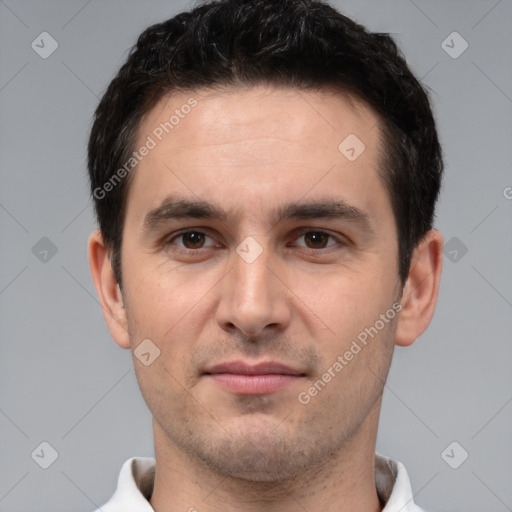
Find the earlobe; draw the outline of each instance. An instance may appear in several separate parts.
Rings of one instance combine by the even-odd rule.
[[[443,237],[436,229],[429,230],[422,240],[414,250],[408,277],[404,287],[401,302],[402,308],[398,320],[395,338],[395,343],[400,346],[409,346],[426,330],[433,316],[438,296],[443,260]]]
[[[97,230],[90,235],[88,243],[88,251],[90,268],[93,281],[96,288],[106,322],[110,332],[115,342],[122,348],[130,348],[130,343],[128,334],[126,313],[123,296],[119,285],[115,277],[110,261],[109,254],[104,242],[101,232]]]

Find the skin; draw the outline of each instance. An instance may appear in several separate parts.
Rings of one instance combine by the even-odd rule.
[[[398,277],[398,241],[390,200],[377,171],[382,152],[377,114],[360,102],[328,91],[306,92],[262,86],[253,88],[181,93],[162,99],[140,124],[138,148],[152,131],[193,96],[199,103],[138,165],[129,188],[122,251],[123,292],[115,280],[101,232],[93,232],[88,243],[91,271],[112,337],[119,346],[132,350],[148,337],[160,350],[160,356],[147,367],[134,357],[136,376],[153,419],[157,476],[150,505],[158,512],[185,511],[296,511],[299,506],[310,512],[381,511],[374,480],[374,455],[383,388],[395,345],[410,346],[424,331],[433,317],[442,268],[442,236],[435,230],[429,231],[414,252],[409,275],[403,289]],[[253,364],[265,360],[280,361],[306,374],[283,389],[267,395],[241,396],[226,390],[202,374],[208,365],[242,359]],[[275,208],[293,202],[304,203],[321,199],[340,199],[366,213],[369,226],[343,218],[285,219],[277,224],[271,215]],[[227,210],[227,219],[171,219],[148,227],[143,220],[169,196],[208,201]],[[395,302],[403,307],[307,405],[299,402],[298,395],[308,390],[348,350],[358,334],[374,324]],[[337,147],[350,134],[355,134],[367,147],[355,161],[349,161]],[[263,251],[253,263],[246,262],[235,250],[251,235]],[[175,236],[183,228],[194,228],[196,235]],[[330,236],[304,234],[315,229]]]

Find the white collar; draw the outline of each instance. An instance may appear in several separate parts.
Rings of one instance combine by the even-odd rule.
[[[117,488],[111,499],[95,512],[155,512],[147,500],[152,491],[155,467],[155,459],[148,457],[134,457],[127,460],[123,465],[119,475]],[[377,492],[382,501],[387,503],[381,512],[425,512],[414,504],[411,487],[408,475],[404,465],[376,452],[375,469],[375,477]]]

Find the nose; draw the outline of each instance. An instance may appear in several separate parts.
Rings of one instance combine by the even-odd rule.
[[[236,329],[246,336],[253,337],[264,334],[270,329],[277,331],[283,331],[289,324],[291,316],[289,297],[293,295],[287,288],[283,268],[270,253],[270,249],[265,248],[255,261],[250,262],[237,253],[233,254],[231,269],[221,282],[220,291],[221,295],[216,314],[216,320],[222,329],[231,333]]]

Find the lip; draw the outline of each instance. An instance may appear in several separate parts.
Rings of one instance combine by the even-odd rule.
[[[275,392],[296,382],[305,376],[303,372],[281,363],[272,361],[268,361],[253,365],[247,363],[243,361],[234,361],[216,365],[209,368],[204,372],[204,376],[210,379],[214,382],[232,393],[240,395],[256,395],[269,394]]]
[[[304,373],[285,364],[273,361],[266,361],[253,365],[250,364],[243,361],[233,361],[216,365],[206,369],[204,373],[209,374],[217,374],[224,373],[248,375],[256,375],[275,374],[300,376],[304,375]]]

